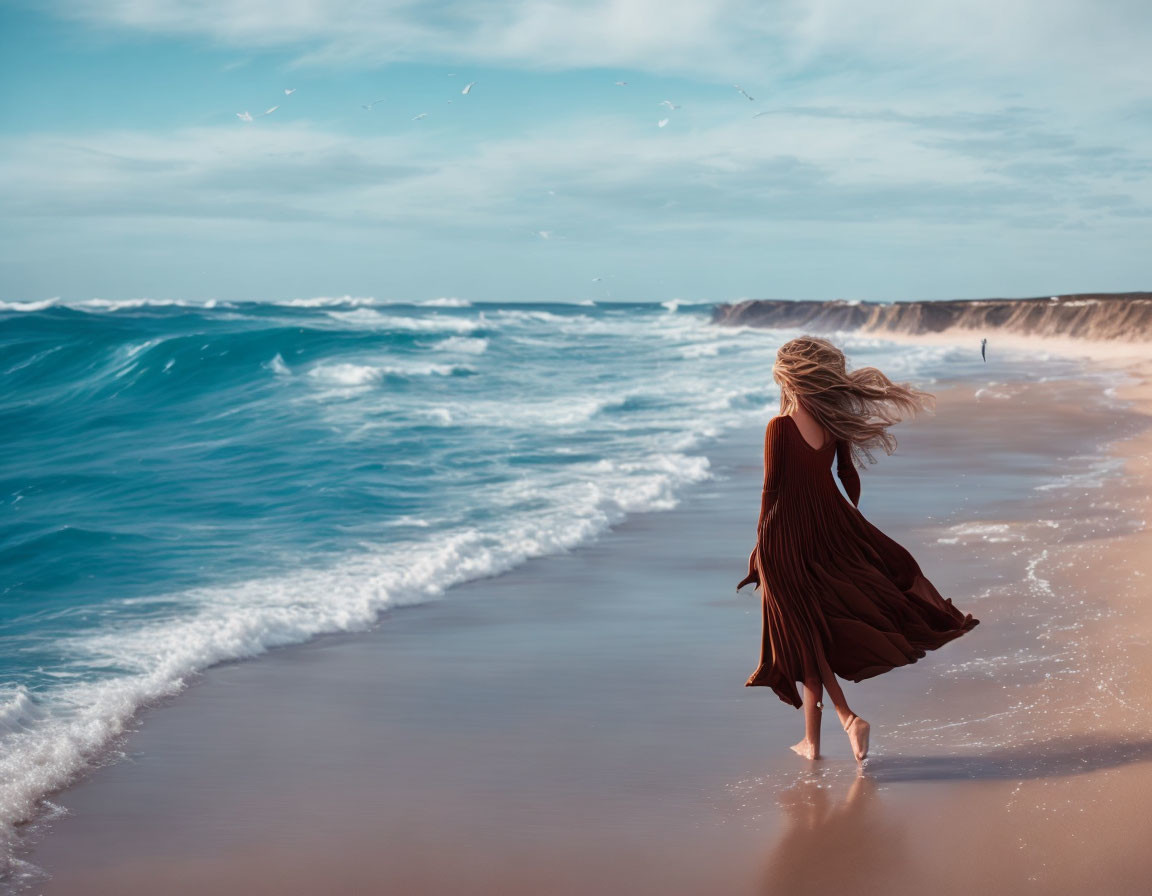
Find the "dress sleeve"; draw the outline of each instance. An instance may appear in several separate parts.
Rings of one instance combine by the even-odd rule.
[[[737,586],[737,592],[746,584],[753,583],[761,587],[759,573],[756,563],[756,558],[760,548],[760,538],[762,526],[777,499],[783,471],[783,439],[781,417],[774,417],[766,427],[764,446],[764,475],[760,511],[757,526],[757,541],[749,557],[748,571],[745,577]]]
[[[846,493],[854,506],[858,506],[861,488],[860,478],[853,461],[850,445],[844,440],[839,440],[836,447],[837,461],[837,475],[844,487]]]
[[[782,418],[778,416],[770,420],[765,430],[764,455],[764,475],[760,511],[757,528],[758,532],[778,496],[780,484],[783,473],[783,431]]]

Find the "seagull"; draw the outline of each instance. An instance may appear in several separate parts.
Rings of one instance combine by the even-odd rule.
[[[251,114],[247,111],[244,112],[236,113],[237,117],[241,120],[247,122],[252,122],[253,120]]]
[[[986,364],[986,352],[987,338],[983,338],[981,341],[981,356]]]
[[[767,111],[760,111],[758,112],[753,114],[752,118],[760,117],[769,114],[769,112]]]
[[[629,83],[626,81],[615,81],[615,86],[625,86]]]
[[[470,82],[461,90],[461,94],[468,95],[470,91],[476,82]]]
[[[266,116],[277,110],[279,107],[278,105],[274,105],[261,114],[262,116]]]
[[[541,230],[537,232],[541,238],[546,240],[550,239],[552,235],[552,231],[545,230]]]
[[[658,128],[664,128],[668,124],[670,119],[665,118],[658,121]]]
[[[428,113],[419,113],[418,115],[414,116],[413,121],[420,120],[426,117]]]
[[[659,105],[664,106],[673,111],[682,107],[680,105],[674,104],[671,101],[665,100],[657,104]]]
[[[752,97],[739,85],[734,84],[733,87],[740,93],[749,100],[752,101],[755,99]]]
[[[286,96],[296,92],[296,88],[289,89],[285,88],[287,89],[284,89],[284,93]]]
[[[377,104],[386,100],[382,99],[379,99],[368,104],[362,104],[362,108],[368,111],[371,111],[372,107]]]

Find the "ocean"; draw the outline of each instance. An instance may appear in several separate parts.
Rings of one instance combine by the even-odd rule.
[[[776,347],[793,332],[711,325],[711,303],[472,303],[451,298],[410,305],[339,296],[281,302],[176,302],[0,303],[0,507],[0,830],[8,841],[17,825],[51,811],[50,794],[105,757],[142,706],[176,693],[201,669],[328,633],[368,628],[388,608],[435,600],[454,584],[499,574],[535,557],[564,552],[598,538],[632,513],[672,509],[685,490],[712,477],[708,447],[726,432],[768,421],[779,397],[769,374]],[[1084,376],[1079,363],[994,352],[995,376],[980,358],[979,345],[906,345],[844,332],[837,337],[853,365],[877,364],[895,379],[924,385],[967,378],[995,397],[998,382]],[[1014,470],[1014,485],[1029,489],[1061,487]],[[1105,475],[1090,467],[1075,475]]]

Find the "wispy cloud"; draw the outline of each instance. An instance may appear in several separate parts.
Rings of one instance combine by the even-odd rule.
[[[746,229],[765,222],[865,220],[875,218],[960,222],[994,215],[1005,223],[1057,219],[1073,210],[1100,219],[1125,194],[1152,202],[1152,190],[1129,177],[1147,172],[1148,162],[1124,149],[1037,128],[1027,111],[932,117],[928,132],[916,114],[813,116],[808,108],[763,119],[733,122],[678,134],[652,131],[625,120],[578,121],[464,147],[452,146],[430,131],[395,137],[352,136],[305,126],[181,129],[170,133],[120,132],[87,135],[82,142],[38,135],[0,140],[0,159],[14,178],[4,206],[9,217],[58,215],[338,221],[350,226],[423,228],[431,234],[477,227],[505,227],[530,233],[556,229],[589,239],[609,231],[663,231],[670,215],[721,232]],[[1102,160],[1097,167],[1085,167],[1086,158]]]
[[[927,0],[911,4],[901,0],[557,0],[511,0],[478,4],[472,0],[293,0],[55,0],[59,13],[108,26],[158,33],[204,37],[227,46],[249,48],[296,47],[304,62],[470,61],[483,64],[554,68],[620,67],[646,71],[716,76],[771,74],[837,60],[842,69],[956,68],[961,78],[973,75],[972,65],[1031,74],[1053,81],[1133,79],[1142,84],[1147,33],[1152,23],[1152,6],[1139,0],[1114,0],[1104,4],[1083,0]]]

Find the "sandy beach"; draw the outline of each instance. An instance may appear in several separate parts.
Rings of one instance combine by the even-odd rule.
[[[716,477],[687,490],[675,511],[635,515],[594,543],[453,589],[439,602],[390,611],[370,633],[326,637],[205,672],[180,696],[146,711],[114,760],[53,799],[63,810],[27,858],[51,876],[32,887],[45,894],[262,893],[831,893],[844,886],[868,893],[1146,893],[1152,885],[1146,798],[1152,793],[1150,537],[1144,523],[1152,494],[1152,369],[1132,363],[1128,383],[1105,396],[1098,378],[1035,384],[940,384],[938,414],[901,428],[899,452],[863,474],[862,512],[909,549],[944,595],[982,620],[978,629],[907,667],[845,689],[854,709],[873,723],[872,758],[860,773],[832,712],[825,712],[822,761],[809,763],[788,751],[803,732],[803,715],[764,689],[744,688],[760,639],[757,594],[735,592],[754,533],[761,474],[761,430],[740,431],[706,447]]]

